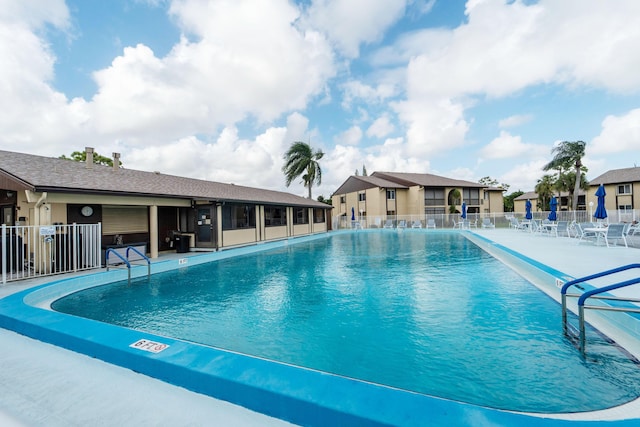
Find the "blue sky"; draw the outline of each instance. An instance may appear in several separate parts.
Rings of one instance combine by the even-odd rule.
[[[283,153],[293,141],[302,140],[324,151],[322,184],[312,192],[327,197],[356,170],[431,173],[474,181],[487,176],[510,185],[510,191],[533,189],[558,140],[587,141],[585,161],[590,179],[608,170],[640,165],[640,19],[640,1],[616,0],[615,5],[599,0],[528,1],[480,0],[391,0],[372,2],[365,0],[121,0],[99,1],[77,0],[0,0],[0,107],[0,149],[56,156],[92,146],[102,155],[120,152],[124,167],[307,194],[299,181],[286,188],[281,170]]]

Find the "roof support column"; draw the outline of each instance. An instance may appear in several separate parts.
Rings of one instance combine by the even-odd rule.
[[[151,205],[149,208],[149,222],[150,242],[150,246],[149,250],[150,254],[150,258],[158,258],[158,209],[157,205]]]

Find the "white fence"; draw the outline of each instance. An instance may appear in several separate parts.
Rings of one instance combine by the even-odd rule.
[[[101,268],[101,223],[96,224],[80,224],[41,226],[7,226],[3,224],[0,231],[0,256],[2,285],[9,281],[97,268]]]
[[[355,216],[355,220],[352,220],[350,215],[334,216],[332,220],[333,230],[357,228],[383,228],[386,224],[395,229],[400,221],[404,221],[407,228],[411,228],[414,222],[419,222],[421,227],[425,228],[428,220],[433,219],[437,228],[453,228],[454,223],[461,221],[460,213],[453,214],[437,214],[393,216]],[[467,213],[467,219],[472,222],[477,221],[477,227],[480,228],[484,218],[490,218],[492,223],[498,228],[509,228],[509,218],[514,216],[520,219],[524,219],[524,213],[505,212],[507,213]],[[608,222],[613,223],[634,222],[640,218],[640,211],[632,210],[608,211]],[[556,213],[558,221],[567,221],[586,222],[595,221],[589,211],[581,210],[577,211],[560,211]],[[533,219],[543,220],[548,218],[549,211],[532,212]]]

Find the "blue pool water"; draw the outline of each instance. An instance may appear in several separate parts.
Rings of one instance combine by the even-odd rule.
[[[503,409],[540,412],[568,412],[600,409],[624,403],[640,395],[640,369],[626,355],[596,336],[589,337],[590,355],[586,360],[562,334],[559,305],[500,262],[457,233],[389,232],[343,234],[246,256],[241,256],[156,275],[129,285],[123,282],[87,289],[54,302],[54,310],[163,335],[431,395]]]

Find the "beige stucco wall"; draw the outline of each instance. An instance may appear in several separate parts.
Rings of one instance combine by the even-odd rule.
[[[311,225],[309,224],[297,224],[293,226],[293,235],[296,236],[310,234],[311,230]]]
[[[424,188],[420,186],[413,186],[408,189],[407,194],[407,212],[404,214],[413,215],[422,215],[424,212]]]
[[[410,207],[410,196],[409,189],[396,189],[396,209],[397,215],[407,215],[411,214]]]
[[[486,191],[485,193],[487,197],[484,198],[484,202],[481,206],[481,212],[498,213],[504,213],[504,206],[503,193],[496,191]]]
[[[312,225],[313,231],[314,233],[323,232],[327,231],[327,223],[325,222],[321,223],[313,223]]]
[[[287,226],[275,226],[271,227],[265,227],[265,240],[281,239],[284,238],[288,237],[287,232]]]
[[[255,243],[257,241],[256,236],[256,228],[250,228],[248,229],[226,230],[222,232],[222,241],[225,247],[240,245],[251,243]]]

